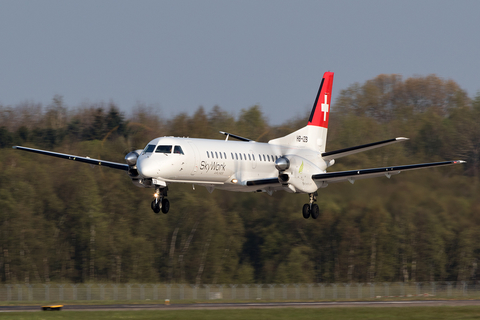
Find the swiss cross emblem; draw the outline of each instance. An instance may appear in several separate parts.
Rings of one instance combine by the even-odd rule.
[[[324,114],[324,121],[326,121],[327,114],[329,111],[329,105],[327,101],[327,94],[325,94],[324,99],[324,103],[321,104],[321,110]]]

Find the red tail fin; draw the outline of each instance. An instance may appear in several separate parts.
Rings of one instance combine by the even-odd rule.
[[[328,122],[330,110],[331,97],[333,81],[334,73],[332,72],[325,72],[322,81],[314,104],[312,110],[308,123],[308,125],[315,126],[319,126],[324,128],[328,128]]]

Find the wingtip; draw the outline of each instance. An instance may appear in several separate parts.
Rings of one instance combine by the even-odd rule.
[[[409,138],[403,137],[397,137],[396,140],[398,141],[402,141],[409,140]]]
[[[452,162],[455,164],[463,164],[467,162],[463,160],[462,160],[456,160]]]
[[[13,149],[17,149],[17,146],[12,146]]]

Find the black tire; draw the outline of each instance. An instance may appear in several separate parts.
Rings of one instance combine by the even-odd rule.
[[[307,219],[309,218],[311,214],[310,209],[310,205],[308,204],[304,204],[302,211],[303,216],[306,220]]]
[[[313,219],[317,219],[320,214],[318,205],[317,204],[313,204],[311,210],[311,216]]]
[[[170,204],[168,199],[164,198],[162,201],[162,207],[161,209],[164,214],[168,213],[169,211]]]
[[[152,209],[154,212],[154,213],[158,214],[160,211],[161,210],[159,206],[160,202],[156,203],[156,200],[154,199],[151,204]]]

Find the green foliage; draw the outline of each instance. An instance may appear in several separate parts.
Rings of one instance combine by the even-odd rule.
[[[169,195],[172,206],[169,215],[155,215],[150,209],[151,190],[133,187],[128,176],[107,168],[96,167],[10,150],[13,143],[121,162],[128,151],[141,148],[156,136],[169,135],[223,139],[220,130],[262,141],[287,134],[305,125],[306,119],[295,119],[275,127],[269,125],[259,106],[243,109],[237,119],[216,105],[209,111],[200,106],[193,115],[179,114],[171,119],[161,119],[158,111],[139,104],[129,119],[113,104],[96,104],[70,111],[58,95],[44,111],[38,104],[23,104],[13,108],[0,107],[0,249],[0,280],[6,283],[55,282],[113,282],[228,283],[282,283],[477,280],[480,254],[480,200],[479,196],[480,139],[480,93],[472,100],[451,80],[445,81],[433,75],[402,80],[399,75],[381,75],[363,84],[355,84],[342,91],[332,111],[328,151],[400,136],[410,137],[411,141],[339,159],[333,169],[339,170],[457,159],[468,160],[466,165],[407,173],[387,179],[376,179],[332,185],[319,191],[320,216],[317,220],[301,218],[301,208],[308,196],[277,192],[272,195],[235,193],[219,191],[209,194],[203,187],[193,191],[190,185],[171,185]]]

